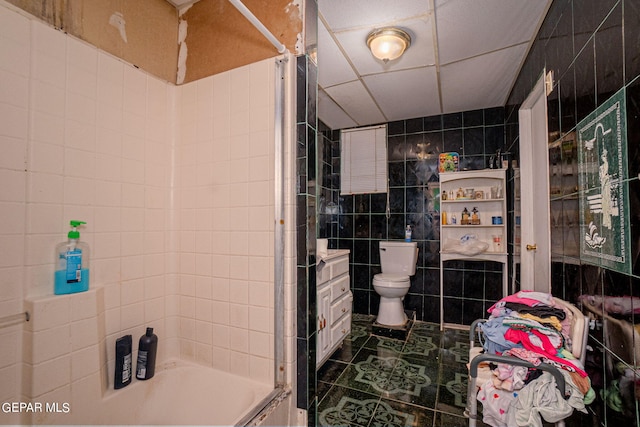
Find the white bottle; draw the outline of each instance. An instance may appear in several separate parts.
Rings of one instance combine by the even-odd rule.
[[[405,242],[411,242],[412,234],[412,230],[410,225],[407,225],[405,231]]]

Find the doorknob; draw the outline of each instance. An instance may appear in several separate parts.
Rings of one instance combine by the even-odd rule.
[[[532,245],[528,244],[526,246],[526,250],[529,251],[533,251],[531,250],[535,251],[537,249],[537,245],[535,244]]]

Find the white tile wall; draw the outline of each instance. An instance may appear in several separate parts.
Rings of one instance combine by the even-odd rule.
[[[113,377],[114,339],[130,332],[135,344],[147,325],[153,326],[160,337],[160,357],[180,356],[203,364],[269,382],[273,381],[273,155],[273,63],[271,59],[176,88],[152,77],[95,48],[24,16],[3,3],[0,7],[0,177],[0,242],[0,307],[16,311],[29,310],[33,316],[23,334],[11,329],[0,334],[0,398],[12,399],[21,394],[32,397],[96,387],[103,377]],[[65,238],[70,218],[88,221],[81,238],[91,245],[91,291],[80,294],[53,297],[53,246]],[[296,261],[291,251],[288,262]]]
[[[163,329],[165,306],[164,256],[165,252],[165,203],[169,190],[167,183],[172,139],[164,124],[169,121],[168,94],[174,88],[96,49],[2,5],[0,12],[0,144],[3,154],[0,160],[0,211],[4,221],[0,229],[0,278],[3,284],[0,294],[2,313],[28,309],[33,315],[23,336],[14,332],[0,334],[0,348],[9,350],[0,353],[1,384],[0,393],[3,398],[17,398],[20,392],[27,396],[38,396],[100,371],[96,363],[106,333],[109,342],[128,331],[142,334],[145,325],[152,321]],[[86,220],[88,224],[81,236],[91,245],[91,287],[105,289],[105,297],[98,302],[93,292],[53,298],[53,246],[64,238],[71,218]],[[126,275],[126,289],[136,289],[133,294],[119,292],[123,270]],[[28,374],[20,380],[21,360],[26,363]],[[107,346],[108,359],[113,359],[112,346]],[[122,296],[131,297],[131,301],[120,301]]]
[[[273,61],[265,61],[179,87],[181,104],[179,166],[181,199],[180,266],[182,295],[192,295],[194,282],[196,298],[201,298],[196,305],[196,320],[212,325],[213,341],[195,333],[197,344],[208,345],[212,342],[212,365],[236,373],[272,381],[273,342],[273,316],[268,316],[269,284],[272,279],[273,244],[273,192],[273,131],[269,132],[273,117]],[[259,333],[261,350],[251,351],[249,335]],[[184,280],[195,275],[196,280]],[[192,346],[182,346],[190,352]],[[202,362],[196,351],[195,357]]]

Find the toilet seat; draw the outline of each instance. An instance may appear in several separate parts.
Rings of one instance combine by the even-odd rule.
[[[410,276],[401,274],[389,273],[381,273],[375,275],[373,279],[374,284],[379,286],[394,287],[400,287],[404,285],[410,284]]]
[[[390,273],[379,273],[374,276],[374,280],[386,281],[387,282],[403,282],[409,280],[410,280],[410,276],[402,274]]]

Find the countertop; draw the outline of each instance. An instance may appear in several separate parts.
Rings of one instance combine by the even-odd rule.
[[[329,249],[326,254],[317,254],[318,261],[322,261],[327,262],[332,259],[345,255],[349,255],[350,251],[349,249]]]

